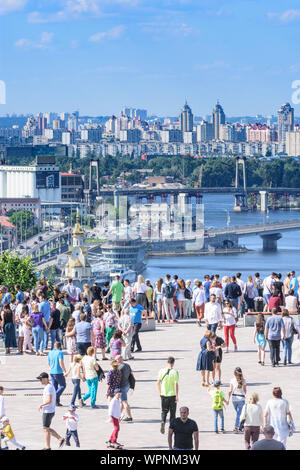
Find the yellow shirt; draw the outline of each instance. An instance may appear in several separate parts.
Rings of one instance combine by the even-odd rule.
[[[12,439],[14,437],[14,433],[13,432],[10,424],[6,425],[1,431],[1,432],[6,435],[4,436],[8,439]]]

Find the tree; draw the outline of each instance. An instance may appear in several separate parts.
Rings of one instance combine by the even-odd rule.
[[[34,265],[30,257],[20,257],[14,253],[10,253],[9,251],[5,251],[0,257],[0,284],[8,287],[9,291],[14,291],[15,284],[19,284],[22,290],[32,289],[36,285],[37,279],[37,275],[35,270]]]

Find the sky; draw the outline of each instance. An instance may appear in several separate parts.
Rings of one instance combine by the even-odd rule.
[[[150,115],[177,116],[186,98],[195,116],[204,116],[210,113],[218,99],[227,116],[275,114],[282,103],[292,102],[293,82],[300,79],[300,56],[299,47],[300,25],[300,4],[298,0],[172,0],[0,0],[0,84],[6,84],[6,104],[0,104],[0,115],[7,113],[32,113],[48,111],[58,112],[79,110],[81,115],[103,115],[118,114],[123,106],[146,108]],[[300,104],[295,104],[295,114],[300,116]]]

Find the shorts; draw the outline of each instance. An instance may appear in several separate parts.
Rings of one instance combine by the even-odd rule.
[[[130,388],[130,386],[128,385],[120,388],[121,390],[121,401],[127,401],[127,394]]]
[[[114,302],[112,303],[113,311],[115,312],[119,312],[121,309],[121,302]]]
[[[257,345],[261,347],[266,347],[267,342],[266,341],[264,334],[261,334],[257,333],[255,338],[256,342]]]
[[[50,428],[51,423],[53,418],[55,414],[56,413],[43,413],[42,421],[43,423],[43,428]]]

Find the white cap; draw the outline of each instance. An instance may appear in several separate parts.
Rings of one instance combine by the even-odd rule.
[[[1,419],[2,422],[9,421],[9,418],[7,416],[3,416]]]

